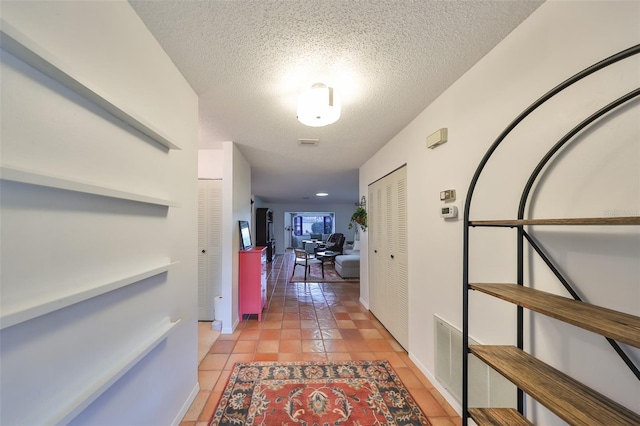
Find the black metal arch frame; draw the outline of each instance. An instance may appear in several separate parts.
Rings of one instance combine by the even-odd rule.
[[[606,67],[632,56],[640,53],[640,45],[635,45],[597,63],[572,76],[549,91],[533,103],[513,120],[502,132],[487,151],[478,166],[469,185],[464,209],[463,250],[463,348],[462,419],[465,426],[469,417],[468,408],[468,371],[469,303],[468,299],[469,283],[469,230],[472,226],[469,219],[470,209],[474,191],[481,174],[493,153],[515,127],[534,111],[557,94],[586,77]],[[527,201],[534,183],[545,166],[567,142],[592,123],[614,109],[640,96],[640,87],[617,99],[594,113],[577,125],[553,146],[540,161],[533,171],[522,193],[518,210],[518,219],[523,219]],[[517,226],[517,285],[524,285],[524,243],[525,239],[538,254],[575,300],[582,300],[577,293],[537,243],[524,229],[522,225]],[[633,363],[614,339],[606,338],[633,373],[640,381],[640,370]],[[522,350],[524,341],[523,318],[524,308],[517,306],[517,346]],[[518,388],[518,412],[523,413],[524,408],[524,393]]]

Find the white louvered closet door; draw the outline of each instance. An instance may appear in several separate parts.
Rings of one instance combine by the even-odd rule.
[[[395,202],[394,215],[395,230],[394,235],[395,240],[394,245],[394,272],[397,284],[394,310],[396,314],[395,332],[394,336],[403,347],[407,348],[408,344],[408,244],[407,239],[408,235],[407,220],[407,187],[406,166],[394,173],[394,185],[395,189],[394,200]]]
[[[215,320],[214,303],[214,298],[222,293],[221,272],[222,192],[222,180],[198,180],[198,310],[198,321],[211,321]]]
[[[382,321],[384,314],[382,301],[385,299],[382,293],[382,286],[378,281],[380,260],[378,255],[380,243],[380,225],[381,221],[378,219],[381,215],[381,201],[380,203],[381,190],[374,185],[370,185],[368,195],[368,225],[368,234],[369,284],[369,297],[370,311]]]
[[[383,194],[383,213],[382,236],[381,265],[383,277],[383,285],[385,292],[385,305],[386,315],[385,320],[387,329],[398,339],[395,335],[397,318],[396,305],[397,279],[396,281],[395,248],[396,239],[394,236],[395,230],[394,213],[396,201],[394,195],[393,175],[385,177],[381,182]]]
[[[406,167],[403,167],[369,186],[369,200],[370,204],[369,215],[369,280],[370,308],[372,312],[403,347],[408,348],[408,296],[407,193]]]

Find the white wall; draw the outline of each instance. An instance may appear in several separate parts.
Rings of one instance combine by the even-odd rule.
[[[198,150],[198,179],[222,179],[224,168],[223,162],[224,158],[223,150],[207,149],[209,150]]]
[[[233,142],[223,142],[223,150],[198,150],[198,177],[206,179],[223,179],[223,214],[222,247],[222,291],[223,301],[221,305],[222,333],[231,334],[240,321],[238,310],[238,252],[240,247],[238,221],[245,220],[252,222],[251,199],[251,169],[249,164]]]
[[[457,189],[456,205],[462,213],[468,185],[479,160],[496,137],[529,104],[564,79],[603,58],[640,42],[640,2],[562,2],[548,1],[360,168],[360,195],[367,194],[367,185],[406,162],[408,167],[410,356],[434,382],[433,317],[434,313],[461,329],[462,323],[462,220],[445,221],[438,216],[440,190]],[[535,217],[579,217],[638,214],[640,210],[640,148],[638,144],[640,109],[637,102],[590,131],[588,137],[568,149],[569,155],[553,163],[535,189],[528,215]],[[514,218],[523,185],[541,155],[569,129],[598,108],[639,85],[640,61],[637,57],[581,84],[552,102],[518,128],[491,161],[475,192],[471,219]],[[538,229],[533,234],[545,243],[570,278],[578,283],[581,292],[591,302],[637,315],[640,310],[639,278],[640,238],[636,228]],[[640,385],[603,338],[547,318],[531,317],[526,340],[537,356],[635,411],[640,411]],[[471,281],[515,282],[515,234],[511,230],[472,230],[470,270]],[[515,344],[515,309],[508,304],[471,293],[471,336],[482,343]],[[538,261],[528,260],[527,282],[535,287],[567,295]],[[449,142],[433,150],[425,148],[425,137],[441,127],[449,128]],[[560,420],[536,406],[531,412],[536,424],[562,424]],[[363,256],[361,298],[368,304],[367,261]],[[640,363],[640,351],[627,348],[636,363]],[[361,248],[367,250],[366,233]]]
[[[285,212],[335,212],[335,232],[344,233],[346,241],[353,241],[355,229],[348,229],[350,219],[357,206],[352,203],[333,204],[329,203],[325,204],[295,203],[260,203],[256,202],[257,207],[268,207],[274,212],[274,233],[276,241],[276,254],[283,254],[285,250],[285,226],[290,226],[290,223],[285,223]]]
[[[197,391],[196,262],[196,189],[197,97],[127,2],[2,2],[2,18],[50,54],[84,82],[97,89],[119,107],[126,109],[179,145],[181,150],[166,149],[99,107],[2,50],[1,60],[2,142],[2,165],[22,168],[38,173],[175,201],[178,207],[168,207],[2,180],[1,228],[2,310],[4,315],[22,306],[39,305],[119,280],[170,262],[177,262],[168,271],[55,311],[2,329],[0,356],[2,366],[0,424],[50,424],[68,409],[76,412],[63,423],[82,424],[177,424]],[[146,346],[145,341],[165,324],[180,320],[179,324],[116,382],[101,382],[124,373],[119,363]],[[92,386],[105,391],[93,393]]]
[[[234,143],[230,142],[223,142],[224,156],[224,169],[223,188],[224,205],[231,208],[225,207],[223,217],[223,273],[222,277],[223,289],[223,300],[231,300],[230,304],[224,303],[225,309],[223,316],[222,333],[232,333],[240,320],[238,309],[238,279],[239,275],[238,266],[238,255],[240,246],[238,221],[242,220],[251,221],[251,167]]]

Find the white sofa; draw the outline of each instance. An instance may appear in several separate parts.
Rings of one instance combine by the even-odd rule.
[[[356,241],[352,247],[348,247],[343,250],[343,254],[336,256],[335,261],[335,268],[337,273],[343,278],[360,278],[360,253],[358,241]]]

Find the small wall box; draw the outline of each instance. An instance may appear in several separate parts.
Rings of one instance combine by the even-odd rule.
[[[445,207],[442,207],[440,212],[440,216],[443,218],[453,218],[457,217],[458,213],[457,207],[455,206],[449,206]]]
[[[450,190],[441,191],[440,194],[440,200],[443,201],[447,202],[451,201],[455,201],[456,197],[456,193],[455,189]]]
[[[448,132],[447,128],[441,128],[427,137],[426,144],[427,148],[432,149],[441,144],[447,142]]]

